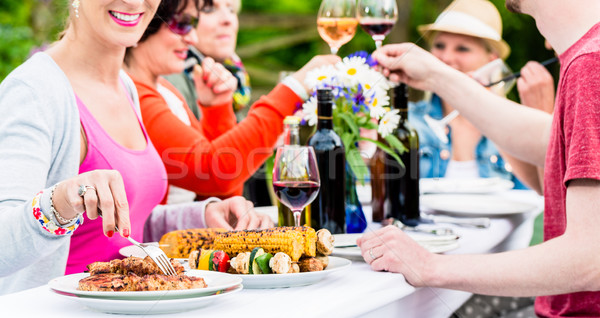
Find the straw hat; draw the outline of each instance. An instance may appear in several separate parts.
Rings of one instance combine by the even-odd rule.
[[[426,40],[431,41],[435,31],[442,32],[446,32],[471,36],[485,40],[495,52],[499,54],[500,58],[504,59],[510,54],[510,47],[502,38],[502,23],[500,14],[494,5],[489,0],[455,0],[441,13],[433,24],[422,25],[418,27],[418,31]]]

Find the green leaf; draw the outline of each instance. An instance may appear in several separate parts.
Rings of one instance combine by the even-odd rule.
[[[373,143],[379,148],[391,156],[404,167],[404,165],[401,159],[395,151],[391,148],[385,144],[376,140],[375,140],[368,138],[362,137],[357,138],[360,140],[368,141]],[[403,149],[399,152],[403,152],[407,150],[402,146],[401,142],[400,144]]]
[[[362,127],[368,122],[368,118],[363,116],[359,117],[358,117],[357,121],[358,125]]]
[[[349,166],[356,177],[357,181],[364,182],[365,177],[369,174],[369,170],[364,161],[357,148],[352,148],[347,152],[346,159]]]
[[[371,121],[367,121],[362,127],[366,129],[378,129],[378,125],[375,123]]]
[[[348,126],[352,132],[354,134],[357,136],[360,134],[359,127],[354,120],[353,116],[346,113],[339,113],[338,116],[345,121]]]
[[[407,150],[404,145],[400,142],[396,136],[390,134],[385,137],[384,138],[391,147],[393,149],[394,149],[400,153],[407,151]]]
[[[346,150],[346,154],[352,148],[354,148],[354,145],[356,140],[356,136],[349,132],[343,132],[341,136],[342,141]]]

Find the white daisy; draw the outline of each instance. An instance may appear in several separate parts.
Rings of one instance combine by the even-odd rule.
[[[400,120],[399,110],[398,109],[394,109],[384,114],[379,123],[378,131],[381,136],[385,138],[388,135],[392,133],[397,126]]]
[[[388,94],[387,95],[387,91],[380,88],[375,88],[374,90],[374,94],[371,95],[373,96],[369,102],[370,106],[375,107],[385,107],[389,105],[390,105],[390,98]]]
[[[361,85],[367,90],[376,89],[381,89],[385,91],[390,89],[389,83],[385,77],[380,73],[372,69],[368,69],[368,71],[364,72],[358,80]]]
[[[303,118],[309,125],[310,126],[314,126],[317,122],[318,118],[317,111],[317,101],[316,97],[312,96],[303,104],[303,108],[302,112],[303,114]]]
[[[370,106],[370,117],[372,118],[379,119],[386,113],[386,109],[383,106],[379,105]]]
[[[352,86],[358,83],[360,78],[364,77],[365,75],[370,69],[366,62],[365,58],[357,56],[354,56],[350,58],[346,57],[340,62],[336,64],[336,67],[339,72],[340,80],[346,87]]]
[[[331,65],[327,65],[320,67],[316,68],[308,72],[305,79],[306,86],[316,89],[325,85],[335,85],[335,78],[337,75],[337,71],[335,67]]]

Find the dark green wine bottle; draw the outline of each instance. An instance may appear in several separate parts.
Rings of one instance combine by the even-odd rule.
[[[311,226],[316,230],[323,228],[327,229],[333,234],[346,232],[345,191],[346,187],[345,182],[346,168],[345,150],[341,138],[333,129],[333,95],[331,89],[319,89],[317,92],[318,114],[318,119],[317,128],[314,134],[309,138],[308,145],[314,147],[321,182],[319,194],[315,200],[311,203]]]
[[[393,108],[399,110],[400,120],[398,126],[393,133],[405,147],[407,151],[398,154],[402,160],[404,167],[391,156],[386,154],[385,166],[386,176],[386,196],[385,205],[386,217],[392,217],[397,219],[407,225],[414,226],[418,224],[420,218],[419,203],[419,140],[417,132],[409,123],[408,118],[408,96],[406,84],[401,84],[393,88]]]

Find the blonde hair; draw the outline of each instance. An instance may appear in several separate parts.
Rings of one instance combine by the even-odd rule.
[[[237,15],[238,14],[239,14],[242,8],[242,4],[241,0],[233,0],[233,4]]]

